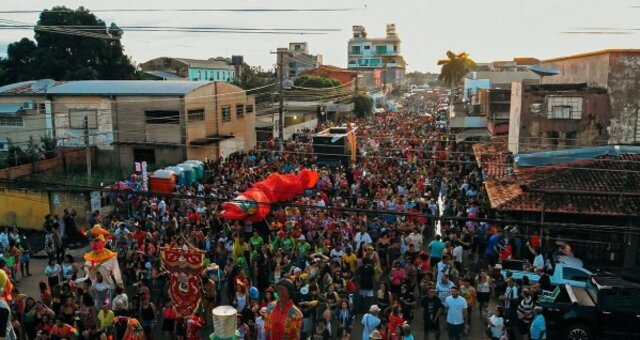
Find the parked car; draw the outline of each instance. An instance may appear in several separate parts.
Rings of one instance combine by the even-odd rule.
[[[538,302],[543,308],[549,334],[548,339],[588,340],[604,338],[627,339],[640,339],[640,284],[629,282],[617,276],[596,274],[589,279],[585,288],[574,287],[567,284],[557,286],[554,292],[547,292],[539,297]]]
[[[568,256],[558,256],[554,266],[553,273],[550,277],[552,286],[566,284],[571,286],[584,288],[587,284],[587,282],[592,275],[592,273],[584,267],[583,263],[579,258]],[[506,277],[507,272],[511,272],[514,279],[521,279],[526,275],[531,283],[537,283],[539,279],[539,275],[532,271],[524,270],[525,261],[517,260],[506,260],[501,262],[501,274]]]

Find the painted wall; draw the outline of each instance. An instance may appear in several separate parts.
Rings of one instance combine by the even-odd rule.
[[[23,126],[6,126],[0,125],[0,143],[5,143],[9,140],[16,145],[25,148],[31,135],[37,143],[40,143],[40,137],[53,132],[46,130],[47,125],[45,112],[39,109],[40,105],[45,103],[44,95],[38,96],[0,96],[0,104],[22,104],[27,101],[33,102],[34,106],[34,110],[25,110],[18,114],[22,119]],[[4,148],[0,147],[0,151]]]
[[[114,134],[112,120],[112,104],[110,98],[106,97],[92,96],[77,96],[62,95],[58,96],[53,96],[51,100],[54,119],[55,133],[59,146],[72,147],[85,147],[84,130],[78,126],[70,123],[70,116],[75,112],[86,112],[86,114],[95,116],[95,125],[90,126],[89,131],[90,136],[89,140],[91,145],[95,145],[99,150],[113,150]]]
[[[188,76],[191,80],[214,81],[218,81],[233,82],[235,78],[234,71],[231,69],[221,69],[199,68],[189,68],[188,72]]]
[[[48,214],[58,214],[61,218],[64,209],[75,209],[77,213],[76,221],[78,226],[84,226],[87,222],[90,208],[88,195],[83,193],[54,193],[4,189],[0,191],[0,226],[17,224],[19,227],[28,229],[43,230],[44,216]]]

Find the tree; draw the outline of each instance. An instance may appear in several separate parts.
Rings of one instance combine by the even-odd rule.
[[[56,155],[56,150],[57,146],[56,141],[55,139],[49,136],[41,136],[40,138],[41,146],[40,148],[44,154],[45,159],[50,159],[55,157]]]
[[[451,51],[447,51],[447,59],[438,61],[438,63],[441,67],[441,71],[438,79],[442,81],[452,89],[459,84],[463,77],[470,71],[476,67],[475,62],[469,57],[468,53],[464,52],[457,54]]]
[[[238,86],[246,90],[265,86],[272,83],[276,82],[276,77],[275,72],[270,70],[266,71],[259,67],[251,67],[245,63],[241,67],[240,75],[236,79],[234,83]]]
[[[28,161],[25,152],[18,146],[14,145],[10,145],[8,149],[6,160],[5,160],[7,167],[12,167],[27,163]]]
[[[25,38],[8,46],[7,53],[7,58],[0,60],[0,68],[4,69],[0,77],[0,83],[6,84],[28,79],[49,78],[59,80],[116,79],[135,79],[136,75],[135,68],[128,57],[124,54],[120,39],[123,32],[113,23],[107,28],[106,24],[87,9],[81,7],[76,10],[72,10],[65,7],[54,7],[41,13],[38,22],[38,26],[68,26],[70,30],[77,32],[85,32],[88,25],[95,29],[88,31],[94,34],[104,34],[104,38],[99,38],[57,33],[36,28],[35,33],[35,42]],[[72,26],[83,26],[84,31]],[[114,38],[109,40],[108,35]]]
[[[354,100],[354,113],[359,117],[364,117],[372,112],[373,104],[373,100],[370,96],[363,94],[357,94]]]
[[[342,84],[336,79],[318,76],[301,76],[296,78],[294,82],[294,86],[313,88],[326,88],[337,87]]]

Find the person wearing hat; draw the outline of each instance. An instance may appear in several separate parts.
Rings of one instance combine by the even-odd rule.
[[[117,285],[123,285],[123,282],[117,256],[117,253],[105,248],[106,239],[110,237],[110,233],[99,225],[96,225],[87,232],[87,236],[90,240],[92,250],[84,254],[85,263],[84,270],[87,276],[76,280],[77,285],[89,279],[96,283],[98,271],[102,275],[104,282],[110,291],[114,291]]]
[[[546,321],[543,314],[543,307],[538,306],[533,309],[534,316],[529,330],[530,332],[530,340],[546,340]]]
[[[373,304],[369,309],[369,313],[364,314],[362,318],[361,323],[363,325],[363,329],[362,340],[373,339],[370,337],[381,323],[381,319],[378,316],[381,310],[377,305]],[[381,339],[382,337],[378,338]]]
[[[303,314],[294,304],[291,298],[295,293],[295,285],[289,279],[282,279],[276,284],[276,289],[280,299],[269,304],[264,315],[264,327],[267,340],[296,340],[301,338]]]

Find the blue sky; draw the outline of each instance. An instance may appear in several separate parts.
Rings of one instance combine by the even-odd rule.
[[[249,64],[270,68],[275,62],[275,56],[269,53],[287,45],[289,41],[308,41],[312,53],[323,54],[325,63],[345,67],[347,62],[347,44],[353,25],[364,25],[370,36],[384,36],[386,23],[395,23],[402,42],[402,52],[411,71],[438,71],[436,63],[448,50],[469,52],[475,61],[510,60],[514,57],[530,56],[542,59],[608,48],[640,48],[640,31],[624,31],[619,34],[566,34],[567,31],[590,31],[594,28],[638,29],[637,21],[640,14],[640,0],[355,0],[238,0],[234,2],[213,0],[192,0],[179,2],[162,0],[59,1],[29,0],[3,0],[0,10],[43,9],[58,4],[73,8],[84,6],[90,9],[121,8],[348,8],[353,10],[342,12],[253,13],[179,12],[133,12],[97,13],[106,23],[115,22],[121,26],[132,25],[218,26],[268,28],[332,28],[341,30],[324,35],[268,35],[125,32],[123,43],[127,54],[139,63],[161,56],[201,58],[241,54]],[[4,55],[7,44],[24,36],[33,37],[33,31],[4,30],[0,36],[0,49]],[[38,15],[34,14],[0,14],[0,18],[36,23]]]

